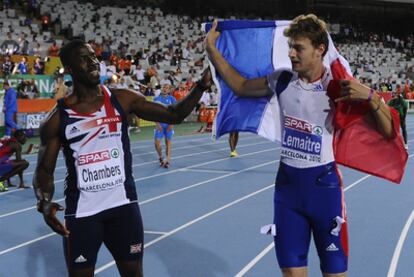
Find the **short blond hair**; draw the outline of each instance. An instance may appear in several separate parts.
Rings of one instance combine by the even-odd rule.
[[[307,15],[300,15],[293,19],[289,26],[284,30],[284,35],[289,38],[301,37],[305,37],[309,39],[314,47],[319,47],[319,45],[324,44],[325,48],[323,55],[324,56],[328,50],[329,42],[326,23],[313,14],[309,14]]]

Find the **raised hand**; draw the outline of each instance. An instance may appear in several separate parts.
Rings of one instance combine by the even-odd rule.
[[[212,26],[212,27],[207,34],[205,41],[205,48],[207,51],[207,52],[211,50],[212,49],[214,49],[216,41],[220,34],[221,33],[216,30],[218,24],[218,20],[214,20]]]
[[[339,84],[341,88],[341,95],[339,98],[335,99],[336,102],[348,100],[351,101],[364,101],[369,100],[370,90],[370,88],[366,86],[355,80],[341,80],[340,79]]]

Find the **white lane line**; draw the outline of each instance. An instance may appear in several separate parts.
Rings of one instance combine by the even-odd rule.
[[[172,149],[173,151],[185,149],[198,148],[211,145],[211,146],[224,144],[228,144],[228,142],[226,141],[220,141],[222,142],[212,143],[210,142],[208,143],[196,145],[188,145],[188,141],[186,146],[178,147],[174,147],[174,144]],[[154,151],[150,151],[141,153],[132,154],[132,157],[147,155],[152,155],[157,153],[155,150]],[[240,141],[243,142],[248,141],[254,139],[258,139],[253,137],[254,138],[249,137],[251,138],[246,138]],[[66,168],[65,164],[64,166],[59,166],[55,168],[55,170],[66,169]],[[34,174],[34,171],[28,171],[30,172],[25,172],[25,176]],[[141,163],[138,165],[153,163],[155,162],[153,161],[149,162]],[[200,153],[193,153],[190,155],[198,154]],[[226,148],[220,148],[223,149],[228,149],[228,147]],[[212,152],[211,150],[209,151],[205,151],[208,152]],[[270,140],[266,142],[270,143]],[[262,145],[265,142],[261,142]],[[253,144],[248,144],[251,145],[255,145]]]
[[[395,275],[399,259],[404,243],[411,225],[414,219],[414,210],[413,210],[410,215],[406,222],[406,223],[402,231],[397,244],[392,258],[387,276],[388,277],[394,277]]]
[[[257,263],[271,250],[274,248],[274,242],[273,242],[270,244],[261,252],[252,260],[238,273],[234,276],[237,277],[241,277],[243,276]]]
[[[57,233],[53,232],[50,233],[32,240],[26,242],[15,246],[4,250],[2,251],[0,251],[0,256],[7,253],[23,247],[41,240],[48,238],[52,236],[57,235]],[[164,235],[168,233],[167,232],[151,231],[144,231],[145,235],[146,234]]]
[[[144,231],[145,234],[150,234],[159,235],[163,235],[167,234],[167,232],[153,231]]]
[[[207,173],[211,173],[226,174],[232,171],[211,170],[203,169],[183,169],[179,171],[188,172],[192,172]]]
[[[177,156],[173,158],[173,161],[183,158],[195,156],[204,154],[208,153],[221,152],[224,150],[228,149],[228,147],[225,147],[217,149],[200,152],[196,152],[194,153]],[[264,144],[274,144],[273,142],[269,141],[263,141],[261,142],[251,143],[238,146],[238,150],[240,148],[259,145]],[[148,161],[150,162],[145,162],[134,164],[132,166],[133,168],[149,164],[155,164],[159,162],[157,161]],[[3,195],[5,195],[19,191],[23,190],[25,189],[14,189],[16,190],[12,190],[5,192],[0,193],[0,197]],[[56,167],[55,170],[66,169],[66,166],[59,166],[61,167]],[[55,181],[55,184],[59,183],[64,181],[66,179],[59,179]],[[29,172],[26,174],[25,172],[25,176],[28,174],[33,174],[33,172]]]
[[[242,277],[260,261],[266,254],[274,248],[274,242],[272,242],[246,265],[242,270],[235,275],[235,277]],[[363,181],[372,175],[365,175],[365,176],[359,179],[355,182],[348,186],[344,189],[344,192],[352,188],[356,185]]]
[[[148,199],[139,203],[140,206],[171,195],[205,184],[211,182],[227,177],[243,172],[253,169],[265,166],[278,161],[279,160],[275,160],[275,161],[268,162],[247,168],[242,170],[218,177],[214,178],[185,187],[168,193],[163,194],[153,198]],[[17,246],[4,250],[0,252],[1,256],[3,252],[6,253],[12,251],[16,249],[49,237],[54,234],[53,232],[46,235],[27,242],[21,244]],[[37,207],[30,207],[32,208],[27,208],[26,210],[35,208]]]
[[[215,160],[208,162],[196,164],[194,165],[179,169],[166,171],[167,172],[147,176],[135,179],[135,182],[152,178],[159,176],[170,174],[178,172],[182,172],[183,169],[189,169],[209,164],[214,163],[225,160],[232,159],[234,159],[230,157],[226,157],[228,158],[223,158]],[[3,214],[0,214],[0,219],[9,216],[13,215],[30,210],[37,208],[35,207],[37,206],[32,206],[30,207],[21,209],[11,212]],[[239,157],[251,156],[252,155],[259,154],[265,152],[272,151],[279,148],[270,148],[265,150],[239,155]],[[64,198],[61,198],[54,201],[55,202],[59,202],[57,203],[64,201]],[[65,179],[61,179],[56,181],[55,184],[64,180]]]
[[[145,245],[144,244],[144,248],[146,248],[159,242],[192,225],[210,216],[230,207],[251,197],[256,195],[257,194],[274,187],[274,183],[273,185],[268,186],[249,194],[242,197],[223,206],[203,215],[178,227],[162,236],[159,237],[151,241]],[[115,263],[116,262],[112,261],[95,270],[95,274],[97,274],[107,269],[115,264]]]
[[[161,198],[163,198],[192,188],[197,187],[206,183],[207,183],[225,178],[234,175],[247,171],[261,167],[277,162],[279,161],[277,160],[273,161],[272,161],[264,163],[254,166],[238,171],[234,172],[224,175],[210,179],[182,188],[151,198],[140,202],[140,204],[144,204],[152,202]]]
[[[57,234],[53,232],[43,236],[37,238],[26,242],[15,246],[4,250],[2,251],[0,251],[0,255],[2,255],[15,250],[22,247],[26,246],[33,243],[47,238],[53,236]]]
[[[188,143],[200,141],[204,140],[208,140],[212,141],[211,134],[210,136],[194,134],[189,134],[191,135],[187,135],[179,136],[173,140],[177,143]],[[133,140],[135,141],[130,140],[131,148],[131,150],[145,148],[153,146],[153,142],[152,138],[147,140]],[[22,155],[27,158],[35,157],[36,158],[38,154],[34,153],[35,154],[32,154]],[[194,136],[196,136],[199,138],[194,138]],[[134,146],[134,145],[138,144],[138,146]],[[179,139],[179,138],[183,138],[184,139]]]

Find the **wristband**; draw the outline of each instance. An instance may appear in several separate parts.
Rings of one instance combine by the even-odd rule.
[[[375,91],[371,88],[370,91],[369,95],[367,99],[368,103],[369,102],[371,101]]]

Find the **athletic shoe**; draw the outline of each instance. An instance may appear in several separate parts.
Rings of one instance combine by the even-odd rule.
[[[6,186],[4,186],[3,182],[0,182],[0,192],[4,192],[9,190],[8,189]]]
[[[162,163],[164,164],[160,165],[164,168],[169,168],[170,165],[168,161],[166,161]]]
[[[235,150],[230,153],[230,157],[237,157],[238,155],[237,151]]]

